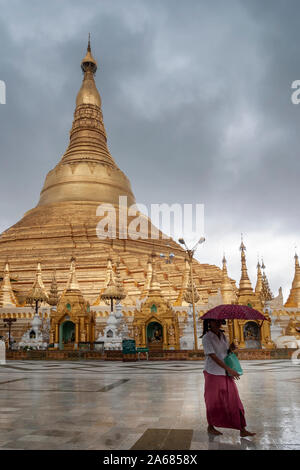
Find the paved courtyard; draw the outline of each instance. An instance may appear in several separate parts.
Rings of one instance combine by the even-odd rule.
[[[6,366],[0,366],[0,449],[132,449],[200,449],[300,449],[300,366],[289,361],[243,361],[244,374],[238,383],[241,398],[245,407],[248,429],[258,432],[256,438],[240,439],[238,431],[224,429],[224,436],[208,437],[206,430],[206,421],[203,394],[204,383],[203,372],[203,362],[142,362],[130,363],[89,361],[67,362],[8,361]]]

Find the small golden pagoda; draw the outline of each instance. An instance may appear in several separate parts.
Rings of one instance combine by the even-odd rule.
[[[27,294],[26,298],[26,302],[31,305],[37,303],[37,309],[38,307],[38,303],[41,302],[46,302],[48,301],[48,297],[42,278],[42,274],[41,265],[42,264],[38,263],[37,267],[35,280],[32,287]]]
[[[238,299],[238,304],[248,305],[261,310],[262,306],[258,296],[254,292],[248,274],[247,270],[246,257],[246,248],[244,244],[242,238],[240,247],[241,255],[241,276],[238,293],[237,295]]]
[[[0,287],[0,307],[8,307],[15,306],[18,304],[17,299],[13,291],[11,284],[9,267],[9,263],[5,263],[4,273],[3,280]]]
[[[76,275],[76,269],[75,260],[73,257],[71,261],[70,272],[68,282],[65,290],[61,296],[57,305],[57,309],[52,309],[50,316],[50,343],[54,348],[65,349],[78,349],[80,343],[87,343],[95,341],[95,319],[94,314],[90,311],[90,307],[83,296],[78,283]]]
[[[240,348],[258,348],[262,347],[266,349],[272,349],[275,347],[273,341],[271,340],[270,321],[264,321],[264,322],[253,320],[240,320],[236,319],[228,322],[230,339],[237,341]],[[262,299],[261,294],[263,287],[262,277],[259,262],[257,266],[257,278],[256,287],[254,292],[248,275],[246,259],[246,248],[242,238],[240,247],[241,255],[241,276],[239,288],[237,296],[237,303],[243,305],[247,305],[256,309],[265,315],[266,320],[269,320],[269,315],[264,310],[264,302]]]
[[[295,253],[295,272],[293,281],[289,296],[285,304],[286,309],[287,308],[294,308],[299,309],[300,307],[300,269],[298,255],[299,254]]]
[[[257,267],[257,280],[255,289],[255,293],[260,296],[262,291],[263,284],[262,282],[262,278],[261,267],[259,262],[258,260]]]
[[[148,347],[151,351],[174,350],[180,349],[179,342],[180,338],[179,333],[179,326],[177,314],[172,308],[168,301],[162,296],[160,286],[156,276],[155,263],[152,259],[152,273],[148,296],[139,309],[136,309],[134,313],[134,320],[132,325],[133,333],[137,348],[143,348]]]
[[[236,289],[229,278],[227,270],[227,262],[224,254],[222,262],[223,263],[222,276],[221,292],[223,301],[224,304],[228,304],[235,303],[237,299]]]

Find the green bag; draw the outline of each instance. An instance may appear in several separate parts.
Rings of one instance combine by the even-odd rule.
[[[225,358],[224,361],[226,365],[237,372],[238,372],[239,375],[243,375],[243,370],[237,357],[233,352],[229,352]]]

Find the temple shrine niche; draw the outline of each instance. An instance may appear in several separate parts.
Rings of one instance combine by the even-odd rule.
[[[71,264],[69,278],[67,285],[58,302],[56,309],[51,309],[50,322],[50,343],[54,348],[65,349],[78,349],[80,344],[91,343],[95,342],[95,315],[91,312],[89,303],[84,299],[77,280],[75,264],[75,259],[72,259]]]

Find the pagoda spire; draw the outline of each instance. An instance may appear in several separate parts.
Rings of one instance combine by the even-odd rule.
[[[257,280],[255,289],[255,293],[260,295],[261,293],[263,284],[262,283],[262,279],[261,266],[258,260],[257,267]]]
[[[50,292],[48,300],[49,305],[55,306],[57,305],[59,300],[57,284],[56,275],[56,271],[53,272],[52,284],[51,282]]]
[[[241,255],[241,277],[239,287],[239,297],[243,295],[252,295],[253,293],[252,285],[248,276],[246,261],[246,256],[245,254],[246,248],[243,242],[243,237],[241,237],[241,243],[240,247]]]
[[[150,285],[149,290],[149,295],[160,295],[161,293],[160,288],[160,284],[158,281],[156,272],[155,261],[155,254],[152,254],[152,273]]]
[[[112,257],[111,253],[110,253],[107,259],[107,263],[106,280],[106,287],[111,283],[113,283],[114,285],[115,278],[114,274],[112,261]]]
[[[124,299],[126,296],[120,271],[120,263],[118,260],[116,267],[116,276],[115,283],[117,288],[119,292],[119,299],[120,301]]]
[[[97,70],[97,63],[92,54],[91,50],[90,37],[90,32],[89,34],[88,41],[87,52],[81,63],[81,68],[84,74],[85,73],[90,72],[93,74],[95,74]],[[101,98],[100,101],[99,105],[101,105]]]
[[[226,304],[230,304],[236,300],[236,294],[234,290],[233,286],[229,278],[227,270],[227,261],[224,254],[222,261],[223,266],[222,269],[221,293],[222,295],[223,303]]]
[[[152,265],[151,256],[148,256],[147,265],[147,270],[146,277],[141,297],[143,298],[147,296],[149,292],[152,276]]]
[[[16,306],[17,304],[17,300],[13,291],[11,284],[10,277],[9,264],[10,263],[6,262],[4,270],[4,274],[2,283],[0,289],[0,307],[7,307]]]
[[[37,267],[35,280],[32,287],[27,295],[26,299],[27,303],[31,304],[35,302],[46,302],[48,301],[48,297],[42,278],[42,273],[41,266],[40,262],[38,262]]]
[[[290,292],[287,302],[285,303],[285,307],[290,308],[300,308],[300,270],[298,254],[296,252],[294,257],[295,261],[295,271],[291,289]]]
[[[80,291],[80,288],[77,280],[76,271],[76,260],[73,256],[71,259],[70,271],[69,274],[69,278],[67,283],[66,292],[69,291]]]
[[[262,276],[262,283],[261,298],[263,302],[269,301],[273,299],[274,296],[273,295],[270,288],[268,279],[266,275],[265,270]],[[265,266],[264,267],[265,269]]]
[[[101,298],[105,301],[110,301],[111,307],[111,315],[113,312],[113,308],[114,310],[113,304],[114,300],[117,302],[119,302],[126,297],[126,295],[123,287],[123,283],[121,279],[119,268],[119,261],[117,264],[117,271],[116,276],[114,279],[112,270],[109,271],[109,280],[107,286],[104,291],[101,295]]]
[[[101,203],[119,204],[119,196],[127,196],[129,206],[135,203],[129,180],[117,165],[109,152],[101,107],[101,99],[94,79],[98,66],[92,54],[91,42],[89,37],[86,54],[80,63],[83,74],[83,79],[81,87],[77,95],[73,122],[70,134],[70,141],[67,149],[58,165],[47,175],[38,206],[69,201],[91,201]]]

